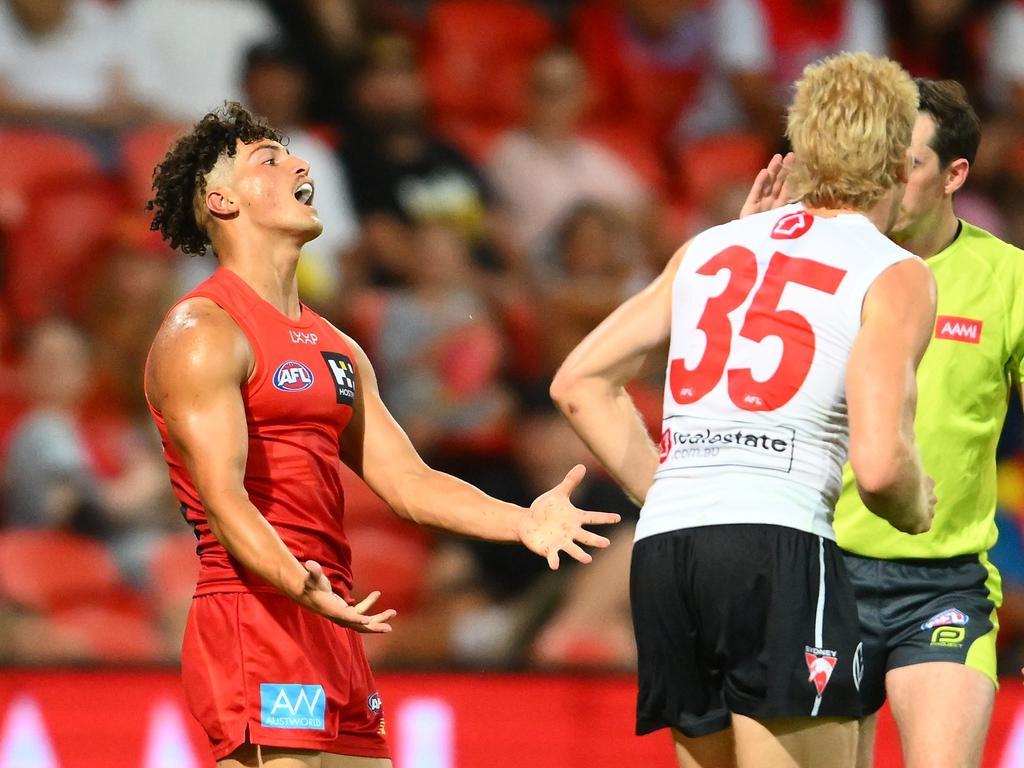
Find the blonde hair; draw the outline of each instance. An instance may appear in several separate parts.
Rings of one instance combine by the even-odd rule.
[[[790,190],[809,205],[834,208],[847,207],[859,210],[868,210],[904,176],[913,127],[918,113],[918,89],[908,73],[894,61],[864,53],[842,53],[808,65],[796,85],[796,93],[788,111],[787,134],[796,155],[796,163],[789,180]]]

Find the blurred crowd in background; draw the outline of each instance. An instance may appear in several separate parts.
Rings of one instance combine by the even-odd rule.
[[[169,251],[147,227],[151,171],[181,130],[227,99],[240,101],[288,133],[290,150],[310,162],[324,234],[305,248],[299,276],[303,300],[359,340],[374,361],[385,400],[427,460],[509,501],[527,504],[579,460],[592,467],[575,498],[580,507],[622,512],[624,520],[591,567],[553,571],[525,549],[448,538],[400,522],[354,475],[348,478],[345,523],[353,545],[356,591],[383,590],[382,606],[399,609],[393,634],[366,642],[376,666],[629,668],[635,663],[626,586],[635,508],[600,470],[549,402],[546,385],[568,351],[622,300],[650,281],[687,236],[735,216],[757,170],[784,144],[783,121],[791,84],[808,62],[843,49],[890,54],[919,76],[956,78],[966,85],[985,125],[981,152],[957,204],[960,216],[1024,246],[1024,2],[1009,0],[569,0],[0,0],[0,663],[175,661],[197,567],[192,534],[180,517],[142,394],[143,361],[157,325],[175,299],[216,269],[216,257],[188,258]],[[1001,448],[999,542],[993,556],[1005,575],[1000,668],[1014,671],[1024,658],[1024,460],[1020,404],[1014,402]],[[660,422],[663,367],[654,365],[632,389],[639,409],[655,432]]]

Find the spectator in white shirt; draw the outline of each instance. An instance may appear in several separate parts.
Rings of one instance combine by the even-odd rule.
[[[278,27],[263,6],[249,0],[124,0],[125,39],[131,64],[131,86],[137,97],[149,104],[166,119],[191,123],[197,115],[219,106],[226,100],[242,101],[243,66],[246,53],[254,44],[278,38]]]
[[[126,64],[118,16],[110,7],[96,0],[1,0],[0,5],[0,121],[46,123],[85,128],[116,128],[145,117],[146,111],[129,94],[126,79]]]

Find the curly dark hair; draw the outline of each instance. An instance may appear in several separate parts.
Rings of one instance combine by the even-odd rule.
[[[154,212],[149,229],[159,232],[171,247],[193,255],[203,255],[210,244],[210,239],[197,219],[194,207],[196,199],[205,193],[206,176],[222,155],[235,156],[237,140],[248,143],[263,139],[283,141],[282,134],[236,102],[225,102],[223,107],[207,114],[193,127],[192,131],[178,140],[154,170],[153,179],[154,197],[147,202],[146,210]]]

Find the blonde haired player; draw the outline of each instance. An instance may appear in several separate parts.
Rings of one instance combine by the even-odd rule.
[[[935,500],[913,441],[915,369],[928,344],[934,319],[934,284],[925,264],[884,237],[897,216],[908,171],[907,150],[917,112],[917,90],[906,72],[891,60],[845,53],[810,66],[799,81],[787,128],[798,158],[791,179],[801,202],[707,230],[683,246],[652,285],[622,305],[570,354],[552,383],[552,395],[582,438],[629,493],[643,503],[632,560],[631,596],[639,659],[638,733],[671,727],[680,766],[853,766],[861,704],[857,688],[863,669],[856,605],[830,525],[848,454],[867,508],[911,535],[928,529]],[[624,388],[649,352],[670,339],[661,442],[653,445]]]
[[[836,509],[835,530],[858,601],[867,670],[860,687],[866,717],[860,732],[858,766],[868,768],[873,758],[875,714],[888,697],[899,729],[904,761],[908,768],[956,768],[980,765],[996,688],[996,609],[1001,601],[1000,575],[986,555],[996,539],[996,446],[1003,427],[1011,386],[1020,386],[1024,376],[1024,252],[956,216],[953,197],[966,182],[980,143],[980,123],[962,86],[955,81],[916,80],[921,98],[911,144],[912,167],[899,216],[889,237],[927,262],[940,288],[934,338],[918,369],[919,404],[915,426],[925,468],[935,477],[939,499],[933,524],[925,536],[908,537],[877,520],[860,504],[849,467]],[[743,211],[768,210],[786,198],[787,162],[777,155],[755,182]]]

